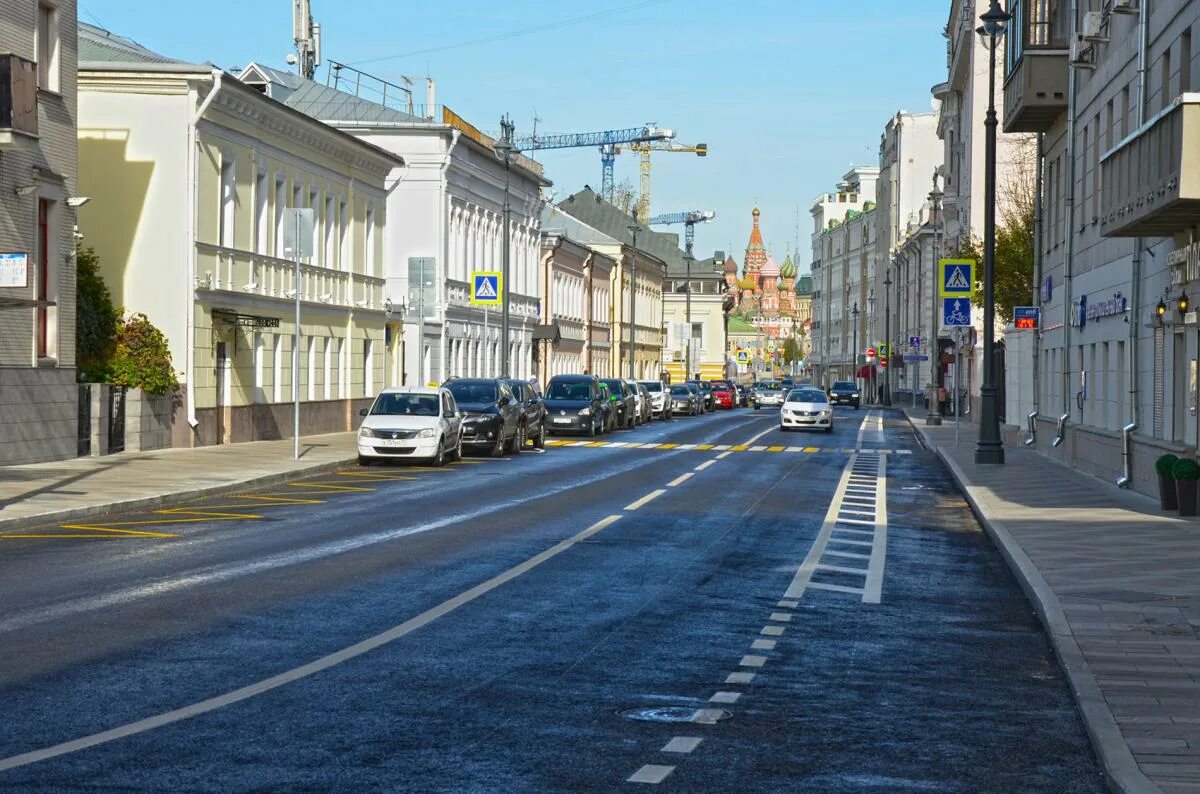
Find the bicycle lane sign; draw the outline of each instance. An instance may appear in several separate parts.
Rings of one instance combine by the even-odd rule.
[[[943,326],[954,327],[970,326],[972,324],[971,317],[971,301],[965,298],[942,298],[942,306]]]

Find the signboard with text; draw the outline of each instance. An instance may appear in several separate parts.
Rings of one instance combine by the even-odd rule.
[[[1016,329],[1021,329],[1036,330],[1040,324],[1040,311],[1039,307],[1031,306],[1018,306],[1013,308],[1013,324]]]
[[[0,287],[23,288],[28,286],[28,256],[24,253],[2,253],[0,257]]]

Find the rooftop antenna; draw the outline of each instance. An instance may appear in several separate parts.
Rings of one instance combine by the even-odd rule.
[[[296,49],[298,70],[301,76],[309,80],[313,79],[317,66],[320,62],[320,25],[312,20],[310,0],[293,0],[293,36]]]

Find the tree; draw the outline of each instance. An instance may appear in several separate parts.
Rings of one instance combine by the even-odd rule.
[[[110,292],[99,273],[99,259],[92,248],[76,247],[77,289],[76,318],[76,352],[78,376],[81,381],[102,381],[106,379],[107,367],[115,349],[117,325],[121,315],[114,305]]]
[[[149,394],[161,396],[175,391],[179,385],[172,363],[167,340],[160,330],[155,327],[144,314],[136,313],[117,321],[116,330],[116,344],[109,368],[109,380],[116,385],[139,388]]]
[[[782,355],[783,363],[788,365],[802,360],[802,348],[800,343],[793,337],[788,337],[784,342],[782,348]]]
[[[639,195],[631,179],[627,178],[614,185],[614,190],[611,203],[627,214],[632,213],[638,204]]]

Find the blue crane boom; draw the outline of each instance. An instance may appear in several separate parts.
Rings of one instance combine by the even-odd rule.
[[[567,148],[581,148],[595,146],[600,149],[602,164],[602,195],[611,202],[614,191],[613,168],[618,145],[645,142],[670,141],[676,136],[673,130],[660,128],[653,124],[648,124],[642,127],[575,134],[566,134],[546,136],[527,136],[516,140],[517,150],[528,151]]]
[[[689,211],[684,212],[660,214],[653,217],[648,221],[646,225],[660,225],[685,224],[685,237],[687,254],[691,258],[694,238],[694,228],[695,224],[709,221],[714,219],[717,214],[713,211]]]

